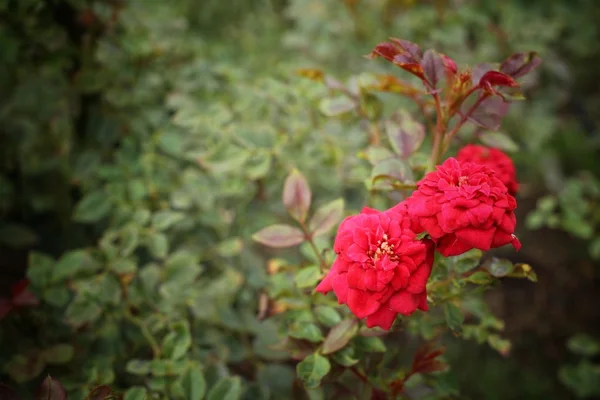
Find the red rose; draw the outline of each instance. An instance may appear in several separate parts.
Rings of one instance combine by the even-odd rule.
[[[518,188],[518,183],[516,177],[516,171],[512,159],[499,149],[485,147],[485,146],[469,144],[462,148],[458,153],[456,158],[460,162],[472,162],[486,165],[496,172],[496,177],[508,188],[508,192],[514,196]]]
[[[459,255],[473,248],[477,248],[485,251],[511,243],[518,250],[522,246],[514,234],[516,219],[514,212],[516,201],[507,191],[506,186],[496,177],[494,172],[488,166],[472,163],[459,163],[455,158],[449,158],[433,172],[427,174],[417,185],[417,190],[406,201],[410,214],[436,242],[438,251],[445,256]]]
[[[398,314],[409,316],[418,308],[427,311],[426,284],[430,274],[433,262],[433,244],[430,240],[416,241],[416,233],[410,229],[411,221],[403,213],[393,209],[383,212],[364,208],[360,214],[346,218],[340,225],[334,245],[334,250],[338,256],[328,274],[315,290],[324,293],[334,291],[340,304],[346,304],[358,318],[366,318],[367,327],[379,326],[387,331]]]

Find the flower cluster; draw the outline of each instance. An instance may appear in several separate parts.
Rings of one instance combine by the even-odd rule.
[[[389,330],[398,313],[407,316],[418,309],[427,311],[426,284],[432,269],[434,249],[444,256],[455,256],[475,248],[485,251],[511,243],[518,251],[520,243],[514,234],[516,223],[515,210],[516,202],[505,182],[509,183],[512,190],[516,190],[517,184],[514,178],[514,168],[497,151],[478,147],[467,147],[459,153],[464,162],[451,157],[418,182],[416,190],[408,199],[383,212],[366,208],[358,215],[346,218],[340,225],[334,246],[337,256],[332,268],[316,290],[322,293],[334,292],[340,304],[346,304],[358,318],[366,318],[367,327],[377,326]]]

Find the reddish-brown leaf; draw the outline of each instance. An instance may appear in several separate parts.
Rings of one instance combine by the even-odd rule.
[[[516,53],[507,58],[500,66],[500,71],[514,78],[518,78],[527,74],[539,66],[542,60],[541,59],[536,52],[530,52],[526,53]]]
[[[423,70],[425,76],[430,85],[435,88],[437,84],[445,75],[446,69],[443,58],[441,55],[433,50],[427,50],[424,54],[420,64]]]
[[[36,392],[35,400],[66,400],[66,393],[64,388],[60,382],[51,378],[50,376],[47,376],[42,383]]]
[[[366,57],[372,58],[383,57],[389,61],[393,61],[394,57],[402,53],[402,49],[392,43],[388,42],[382,42],[375,47],[371,54]]]
[[[453,75],[457,73],[457,65],[455,61],[446,55],[444,54],[440,54],[442,58],[444,66],[445,66],[447,72],[451,75]]]
[[[311,202],[311,190],[307,180],[296,168],[288,176],[284,184],[283,197],[283,202],[289,213],[293,218],[301,222],[305,221]]]
[[[416,61],[420,61],[423,56],[422,51],[418,45],[412,42],[406,40],[394,38],[390,38],[391,41],[402,49]]]
[[[469,117],[469,120],[486,129],[493,130],[493,131],[498,130],[501,125],[502,120],[508,111],[509,104],[504,101],[500,96],[490,96],[481,102],[481,103],[472,113]]]

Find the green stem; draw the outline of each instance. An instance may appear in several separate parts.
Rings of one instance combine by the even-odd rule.
[[[314,253],[319,261],[321,271],[325,273],[327,269],[327,265],[326,261],[322,255],[319,251],[314,241],[312,234],[308,229],[304,223],[305,222],[300,222],[300,225],[306,239],[310,245]]]
[[[154,359],[159,359],[161,354],[161,349],[157,342],[148,329],[145,323],[139,318],[131,314],[129,310],[126,310],[124,314],[126,319],[139,327],[142,334],[147,341],[150,346],[152,350]]]
[[[445,128],[443,111],[441,106],[441,102],[438,94],[434,92],[433,97],[435,102],[436,114],[436,124],[434,134],[434,140],[432,150],[428,167],[428,172],[433,171],[435,167],[440,161],[441,157],[443,154],[442,148],[442,144],[444,136]]]

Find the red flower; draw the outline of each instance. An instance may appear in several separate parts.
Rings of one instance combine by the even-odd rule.
[[[9,313],[15,309],[26,307],[36,306],[39,305],[39,301],[31,291],[27,290],[29,282],[26,278],[15,283],[11,287],[11,294],[10,298],[0,299],[0,319],[4,318]]]
[[[513,233],[516,225],[516,218],[514,212],[516,201],[508,192],[506,187],[488,166],[472,163],[459,163],[455,158],[448,158],[437,170],[426,175],[417,185],[417,189],[407,201],[409,213],[436,242],[438,251],[446,257],[458,255],[475,248],[485,251],[511,243],[518,251],[522,245]]]
[[[485,146],[469,144],[462,148],[458,153],[456,158],[460,162],[471,162],[486,165],[492,169],[495,173],[497,178],[507,187],[509,193],[514,196],[518,189],[518,183],[516,177],[516,170],[511,158],[499,149],[485,147]]]
[[[404,211],[397,209],[380,212],[365,207],[360,214],[346,218],[340,225],[333,249],[338,255],[326,277],[318,286],[316,290],[322,293],[334,291],[340,304],[346,304],[358,318],[366,318],[367,327],[378,326],[388,331],[398,314],[411,315],[416,309],[427,310],[426,284],[430,274],[433,262],[433,244],[430,240],[416,241],[416,233],[410,229],[411,222]]]

